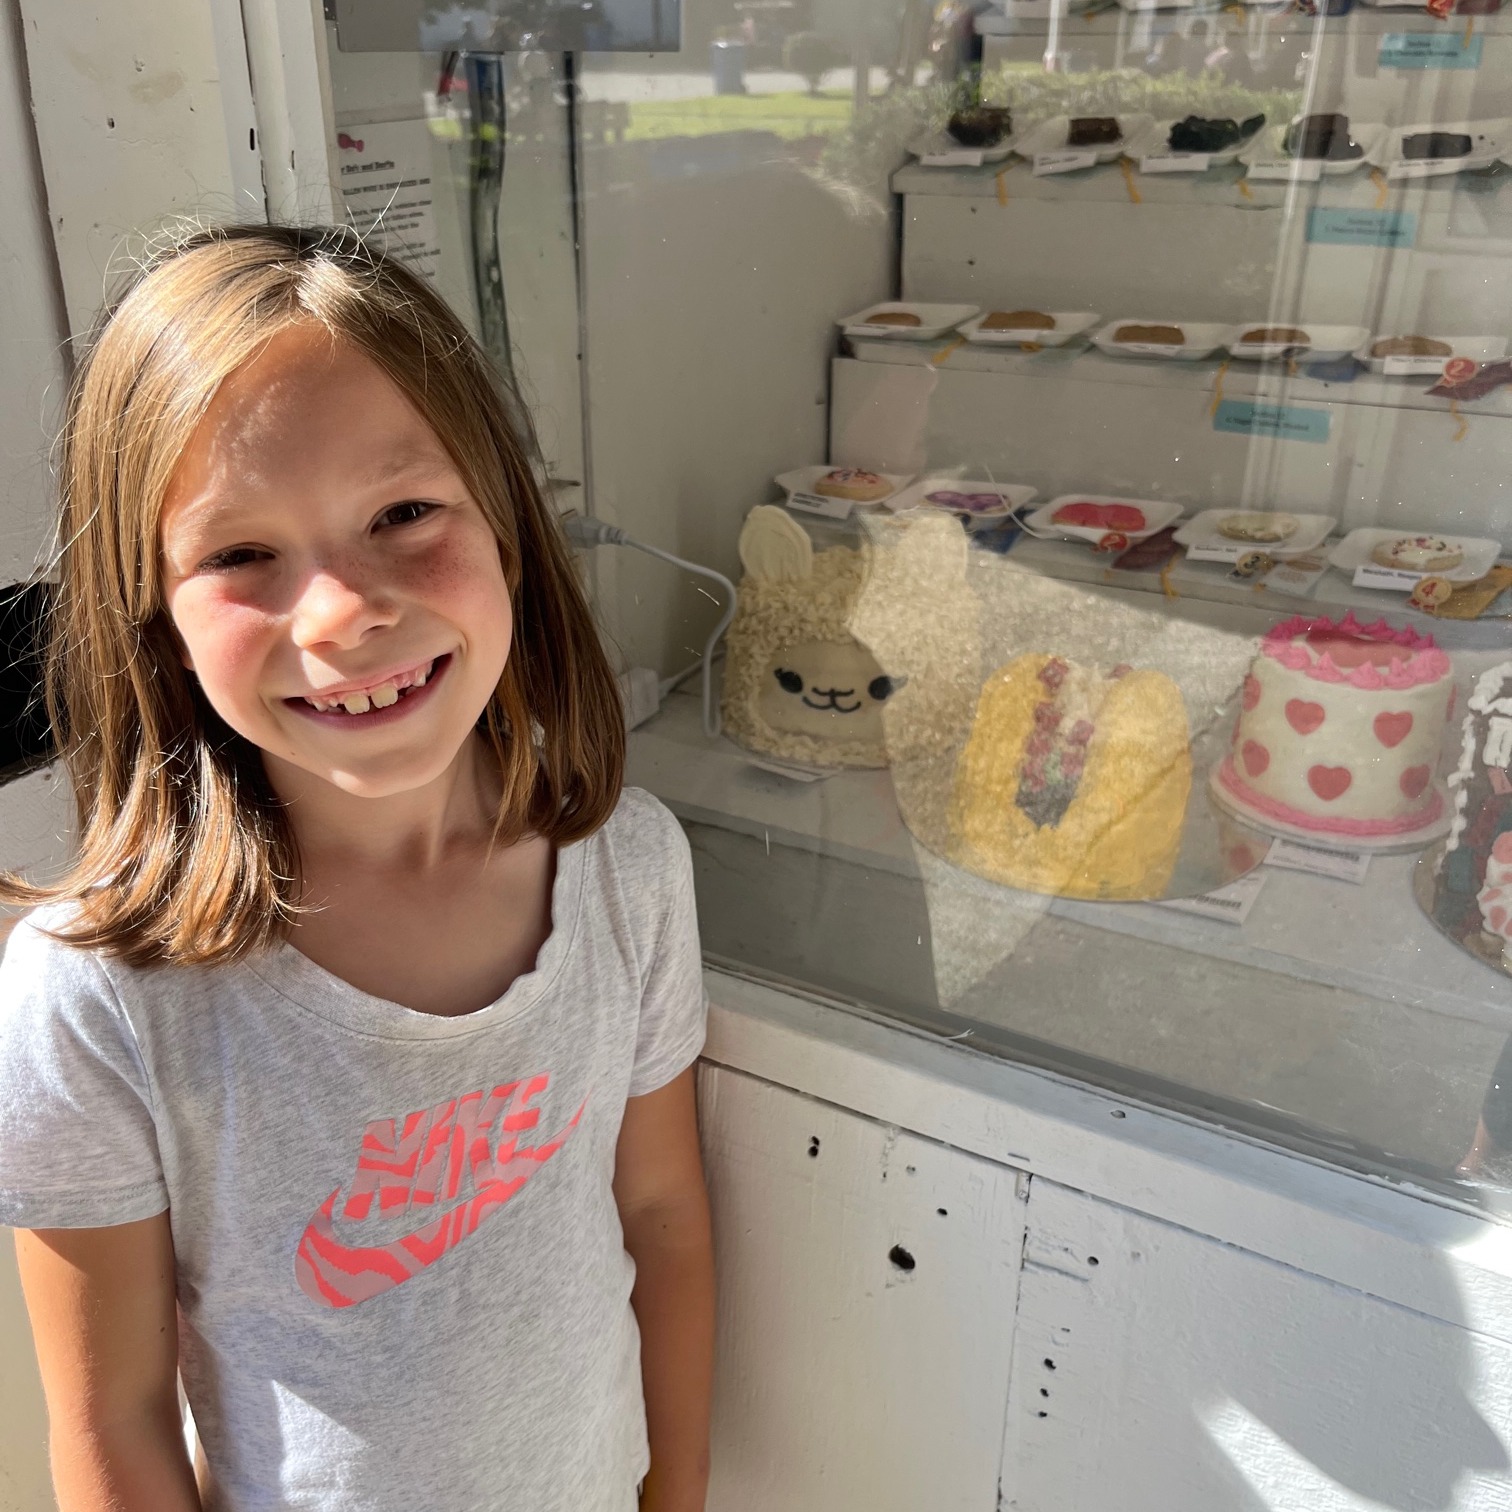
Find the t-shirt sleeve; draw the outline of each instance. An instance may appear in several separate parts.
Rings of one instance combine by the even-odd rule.
[[[656,943],[643,984],[635,1059],[628,1094],[632,1096],[646,1095],[668,1083],[695,1061],[704,1043],[707,1008],[694,897],[691,855],[686,837],[670,814],[666,814],[668,884],[663,895],[669,900],[661,920]]]
[[[101,964],[93,955],[53,941],[27,921],[15,930],[0,968],[0,1224],[20,1228],[75,1228],[116,1225],[152,1216],[168,1206],[153,1117],[151,1092],[134,1035]]]

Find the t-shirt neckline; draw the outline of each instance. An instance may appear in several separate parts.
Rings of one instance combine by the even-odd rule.
[[[568,957],[580,918],[587,840],[558,848],[551,898],[551,929],[538,954],[534,968],[516,978],[499,998],[479,1009],[463,1015],[447,1016],[425,1013],[359,989],[303,954],[286,940],[248,964],[251,971],[270,988],[302,1010],[348,1029],[374,1037],[422,1040],[455,1038],[510,1022],[528,1011],[549,991]]]

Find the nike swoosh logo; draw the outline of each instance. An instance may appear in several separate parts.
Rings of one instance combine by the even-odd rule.
[[[306,1226],[296,1251],[295,1268],[299,1287],[317,1304],[334,1309],[353,1306],[397,1287],[433,1265],[462,1242],[514,1197],[568,1141],[586,1109],[586,1098],[567,1125],[552,1140],[532,1148],[517,1149],[505,1162],[495,1164],[493,1175],[477,1182],[474,1194],[411,1233],[377,1246],[349,1245],[336,1235],[332,1219],[343,1194],[340,1187],[331,1193]]]

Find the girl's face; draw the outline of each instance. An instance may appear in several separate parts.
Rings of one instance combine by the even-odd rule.
[[[384,797],[417,789],[443,776],[462,749],[500,680],[511,645],[511,608],[496,536],[436,436],[398,388],[367,357],[313,328],[298,327],[278,335],[257,358],[224,382],[179,464],[164,505],[160,541],[165,599],[188,665],[221,718],[263,751],[271,782],[284,797],[307,787],[307,773],[359,797]]]

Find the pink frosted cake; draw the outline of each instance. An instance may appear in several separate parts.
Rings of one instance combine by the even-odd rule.
[[[1383,619],[1366,626],[1347,613],[1342,621],[1296,616],[1268,632],[1245,681],[1231,748],[1213,778],[1219,796],[1244,817],[1285,830],[1297,830],[1343,841],[1405,839],[1435,826],[1446,807],[1433,781],[1442,734],[1452,709],[1453,689],[1450,660],[1431,638],[1407,628],[1394,629]]]

